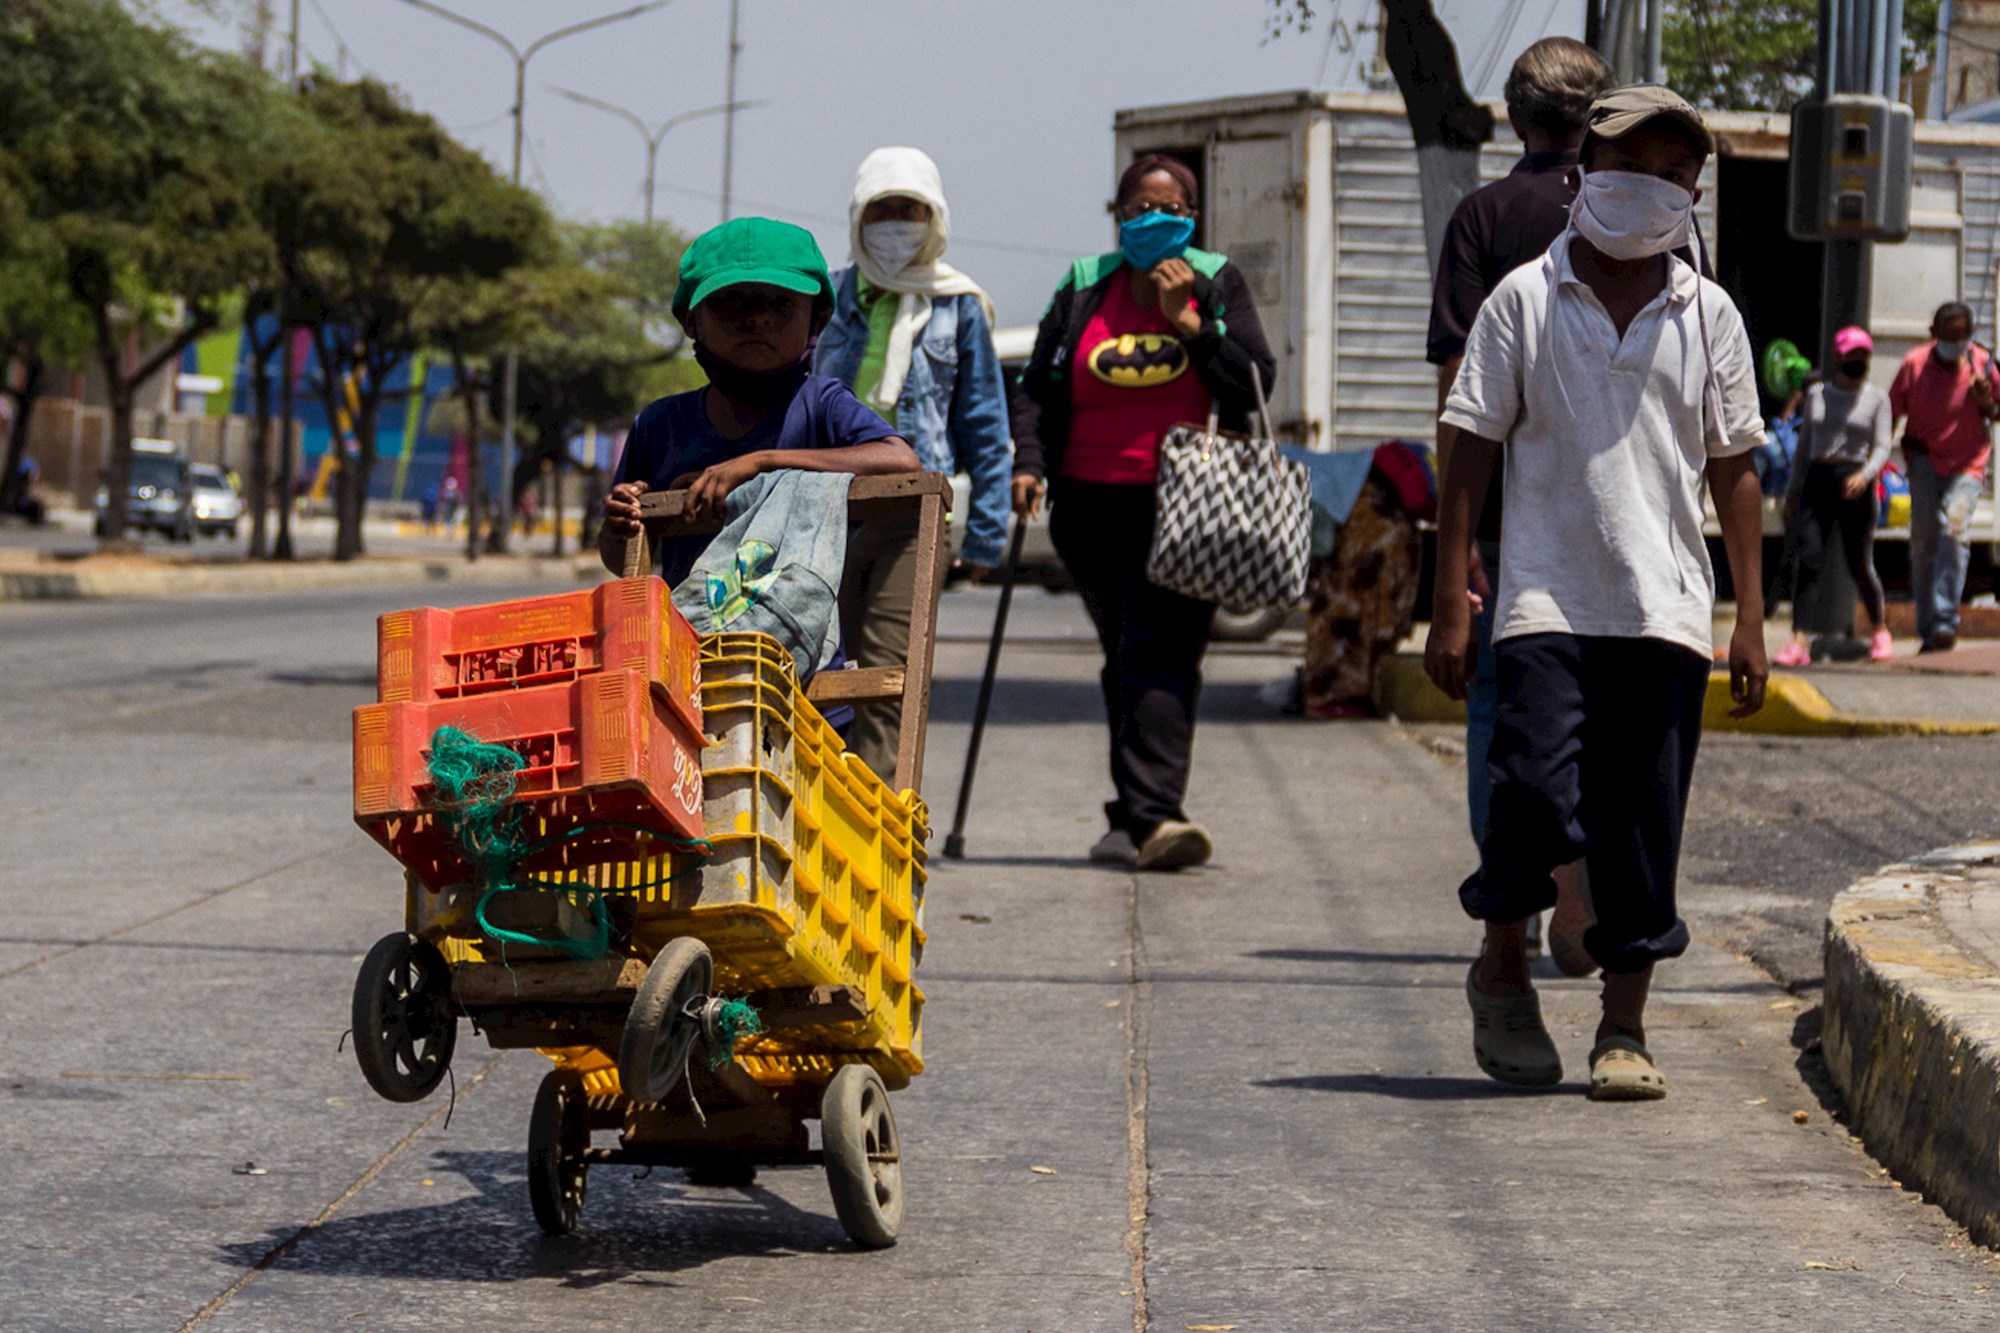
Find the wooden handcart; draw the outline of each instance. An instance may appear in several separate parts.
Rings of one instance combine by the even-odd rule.
[[[497,1049],[536,1048],[553,1059],[529,1117],[528,1176],[534,1218],[551,1235],[576,1227],[591,1164],[678,1166],[697,1185],[745,1184],[763,1166],[822,1165],[842,1227],[862,1247],[893,1245],[903,1213],[902,1153],[888,1096],[921,1070],[922,993],[911,974],[921,955],[927,812],[919,796],[949,492],[942,476],[855,478],[848,497],[854,522],[915,520],[918,545],[910,652],[902,665],[822,672],[800,690],[782,648],[760,635],[715,635],[700,642],[700,775],[707,856],[690,854],[669,828],[621,810],[618,837],[599,837],[556,797],[532,808],[552,847],[532,867],[552,892],[510,894],[532,929],[559,933],[597,903],[609,914],[610,952],[585,962],[530,947],[499,948],[476,912],[478,886],[442,858],[409,857],[405,929],[381,939],[362,964],[353,1000],[357,1058],[372,1087],[390,1100],[415,1101],[435,1090],[449,1067],[461,1018]],[[900,790],[892,791],[844,748],[820,711],[842,704],[901,709]],[[714,530],[684,517],[684,491],[644,496],[645,533],[631,540],[614,597],[664,596],[650,571],[650,540]],[[393,850],[427,831],[426,814],[363,818],[363,773],[381,767],[364,748],[364,710],[356,710],[357,819]],[[542,665],[589,659],[596,646],[546,638],[517,659]],[[740,1002],[758,1016],[756,1031],[742,1031]],[[821,1121],[820,1148],[812,1148],[807,1122]]]

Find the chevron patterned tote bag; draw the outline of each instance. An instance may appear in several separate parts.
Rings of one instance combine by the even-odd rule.
[[[1261,439],[1220,432],[1214,406],[1204,428],[1188,425],[1172,428],[1162,443],[1156,487],[1157,517],[1147,578],[1162,587],[1237,611],[1290,608],[1304,596],[1310,558],[1311,522],[1309,474],[1304,466],[1282,457],[1275,441],[1261,379],[1252,367],[1263,430]]]

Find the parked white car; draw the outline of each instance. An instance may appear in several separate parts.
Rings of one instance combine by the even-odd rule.
[[[244,507],[243,501],[223,469],[210,464],[195,464],[190,469],[193,493],[193,516],[195,529],[203,536],[226,535],[233,539],[237,534]]]

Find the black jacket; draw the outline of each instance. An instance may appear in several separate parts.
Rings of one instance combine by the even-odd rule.
[[[1071,373],[1086,324],[1101,304],[1111,282],[1130,281],[1127,266],[1114,254],[1079,261],[1060,285],[1040,323],[1034,351],[1009,399],[1016,473],[1042,477],[1060,474],[1068,439],[1072,404]],[[1268,397],[1276,368],[1245,279],[1237,267],[1222,256],[1191,249],[1185,255],[1196,270],[1194,296],[1203,321],[1199,333],[1185,342],[1190,361],[1218,402],[1223,429],[1249,431],[1257,406],[1250,367],[1255,366]]]

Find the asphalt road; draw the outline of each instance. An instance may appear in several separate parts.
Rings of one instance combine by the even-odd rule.
[[[1073,598],[1024,593],[964,863],[936,864],[929,902],[927,1074],[897,1099],[911,1195],[902,1245],[883,1254],[847,1248],[817,1172],[767,1172],[748,1190],[695,1190],[670,1171],[595,1170],[580,1234],[544,1240],[529,1220],[521,1154],[541,1057],[460,1045],[455,1105],[380,1103],[337,1047],[358,957],[401,913],[396,868],[349,822],[348,710],[371,693],[373,614],[453,590],[0,607],[0,806],[9,816],[0,898],[0,1324],[37,1329],[599,1328],[659,1325],[716,1330],[1663,1328],[1990,1329],[2000,1317],[2000,1262],[1875,1168],[1814,1093],[1810,1007],[1735,954],[1728,921],[1691,892],[1698,947],[1661,977],[1650,1038],[1674,1085],[1665,1104],[1605,1108],[1580,1095],[1595,996],[1589,983],[1546,981],[1544,1001],[1571,1073],[1548,1095],[1509,1094],[1472,1067],[1461,987],[1474,936],[1450,892],[1469,858],[1455,761],[1391,724],[1310,725],[1270,718],[1254,691],[1286,663],[1273,652],[1219,652],[1205,699],[1193,807],[1218,833],[1216,866],[1145,881],[1083,865],[1104,783],[1092,653]],[[1701,884],[1792,901],[1757,849],[1812,843],[1773,792],[1825,789],[1805,776],[1850,761],[1712,745],[1697,824],[1725,791],[1764,792],[1700,835],[1689,869]],[[949,601],[928,788],[941,822],[953,794],[991,595]],[[1832,795],[1891,766],[1856,758]],[[1815,845],[1806,881],[1836,873]]]

